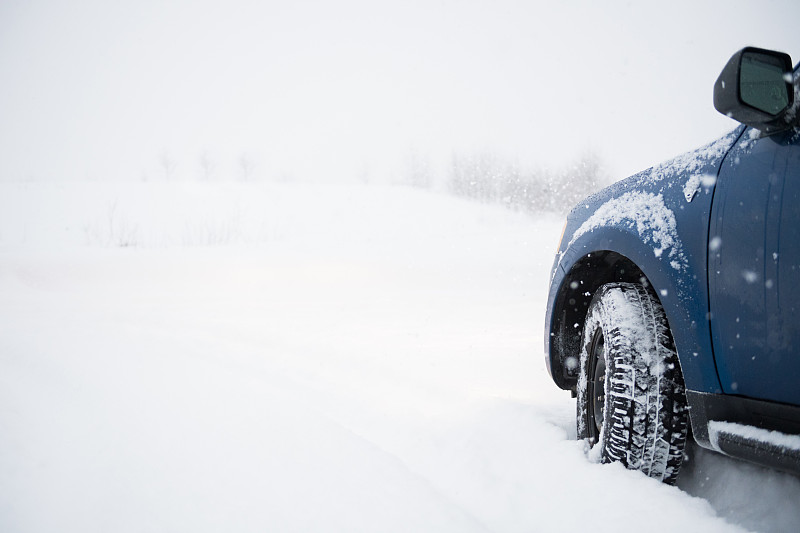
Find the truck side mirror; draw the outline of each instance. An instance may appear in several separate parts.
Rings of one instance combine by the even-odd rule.
[[[784,53],[751,47],[747,47],[734,54],[722,71],[714,85],[714,106],[720,112],[742,123],[768,133],[779,131],[791,127],[786,115],[794,103],[794,92],[792,82],[792,65],[790,56]]]

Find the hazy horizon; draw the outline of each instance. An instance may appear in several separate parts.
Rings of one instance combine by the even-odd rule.
[[[800,8],[796,2],[672,2],[659,5],[624,2],[555,4],[535,2],[291,2],[141,2],[120,6],[100,1],[54,2],[9,0],[0,7],[0,180],[41,179],[136,179],[161,177],[171,164],[175,177],[198,178],[204,156],[212,173],[221,179],[239,174],[244,156],[254,178],[329,181],[356,179],[387,181],[412,158],[442,169],[454,154],[488,154],[529,167],[557,168],[586,153],[595,153],[617,179],[724,134],[737,125],[712,109],[712,83],[730,55],[747,44],[783,50],[800,59],[800,39],[794,27]]]

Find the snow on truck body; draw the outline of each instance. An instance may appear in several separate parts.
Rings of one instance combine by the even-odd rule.
[[[715,107],[743,124],[716,141],[612,185],[581,202],[569,214],[553,267],[545,321],[545,363],[556,385],[578,397],[578,435],[609,449],[614,412],[632,411],[635,401],[653,402],[658,406],[653,414],[642,414],[641,435],[626,436],[628,449],[636,448],[636,438],[674,438],[677,454],[690,420],[693,438],[704,447],[786,470],[800,472],[800,449],[773,445],[800,434],[800,357],[794,353],[800,346],[800,203],[800,130],[797,117],[798,71],[787,55],[748,47],[733,56],[715,85]],[[611,368],[631,364],[643,356],[637,339],[620,339],[610,306],[624,295],[654,340],[644,352],[658,352],[665,365],[673,365],[670,353],[677,353],[677,369],[669,387],[643,384],[659,378],[646,367],[625,378],[643,382],[639,395],[626,408]],[[653,312],[666,318],[666,338],[647,325]],[[626,464],[669,482],[675,482],[670,468],[653,473],[637,464]],[[759,430],[786,434],[787,439],[758,440]],[[660,412],[666,405],[674,412],[667,416]],[[732,430],[750,426],[754,431]]]

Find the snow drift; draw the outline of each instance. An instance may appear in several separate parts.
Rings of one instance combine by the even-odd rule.
[[[574,434],[574,401],[552,384],[542,362],[542,322],[548,275],[562,221],[550,216],[531,216],[406,188],[240,183],[86,183],[0,183],[0,469],[0,528],[4,531],[503,531],[573,531],[591,524],[595,531],[631,531],[646,523],[648,531],[788,531],[800,521],[800,480],[690,448],[678,486],[668,487],[619,466],[591,464]]]

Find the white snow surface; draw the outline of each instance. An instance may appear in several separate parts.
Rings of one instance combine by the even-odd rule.
[[[621,226],[634,229],[644,242],[653,246],[653,252],[656,257],[662,257],[664,251],[668,251],[668,257],[672,259],[669,264],[678,271],[686,267],[686,261],[678,235],[676,218],[673,212],[664,203],[663,195],[637,191],[631,191],[606,201],[575,231],[570,240],[570,246],[583,235],[599,227],[612,226]]]
[[[800,522],[800,480],[691,447],[678,487],[669,487],[617,465],[592,464],[575,438],[574,401],[551,382],[542,360],[542,329],[548,274],[562,221],[547,216],[531,217],[426,192],[397,188],[238,183],[1,183],[0,204],[0,532],[297,531],[456,531],[576,531],[590,524],[593,531],[789,531]]]

